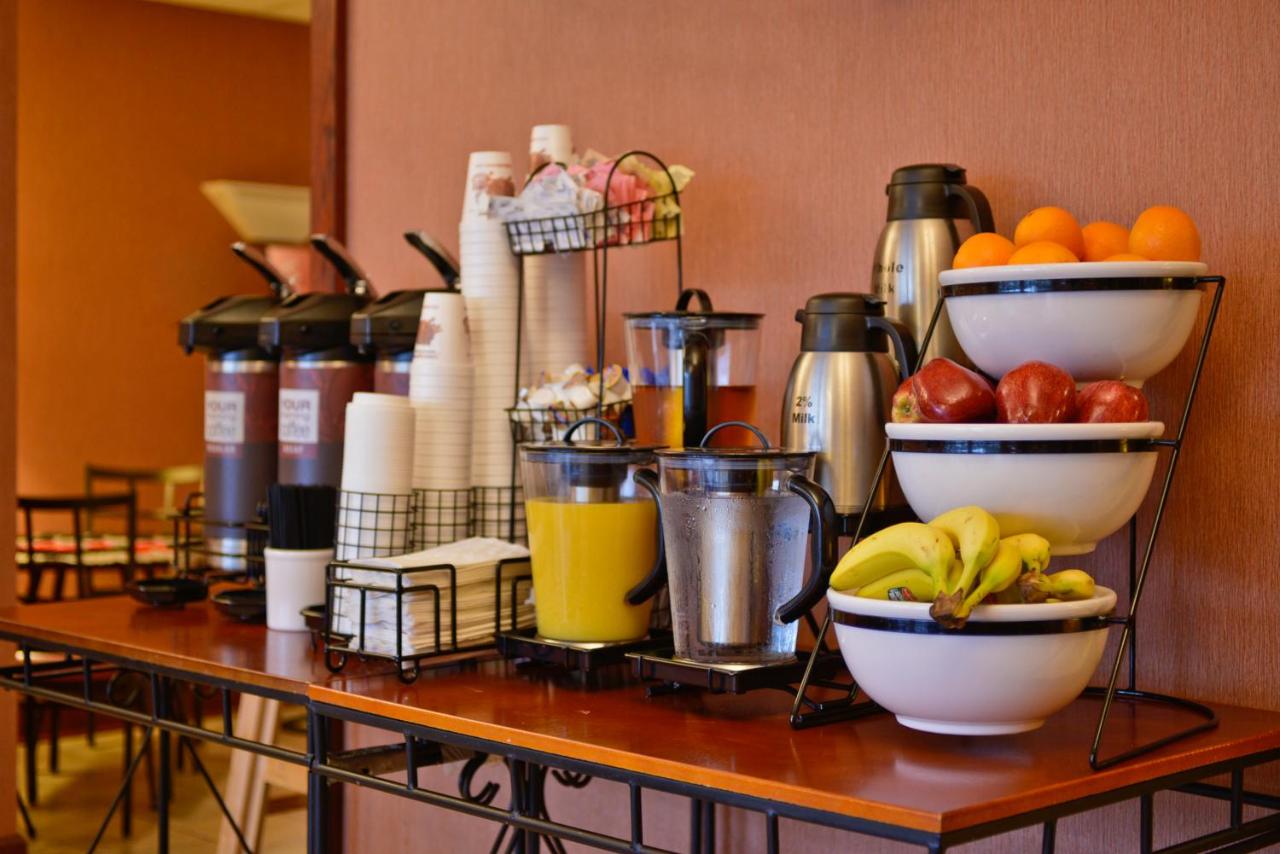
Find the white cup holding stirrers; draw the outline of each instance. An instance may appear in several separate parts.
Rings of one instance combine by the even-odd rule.
[[[532,127],[529,150],[530,172],[547,163],[569,163],[573,153],[570,126],[561,124],[545,124]]]

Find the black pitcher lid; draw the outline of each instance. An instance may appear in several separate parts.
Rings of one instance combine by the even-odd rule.
[[[955,164],[929,164],[913,164],[895,169],[891,177],[890,186],[910,184],[931,183],[962,184],[966,182],[966,174],[965,169]]]
[[[694,288],[682,290],[673,311],[642,312],[625,312],[623,317],[634,326],[665,326],[675,324],[685,328],[698,328],[721,329],[729,328],[752,329],[757,328],[763,315],[758,313],[714,311],[709,294],[702,290]],[[700,307],[696,310],[689,310],[689,304],[696,297]]]

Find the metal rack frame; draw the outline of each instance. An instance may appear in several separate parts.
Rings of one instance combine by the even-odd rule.
[[[1221,276],[1196,276],[1196,287],[1214,284],[1213,295],[1175,437],[1150,441],[1153,447],[1170,449],[1170,456],[1142,556],[1138,561],[1137,515],[1129,520],[1129,606],[1126,615],[1107,617],[1107,624],[1123,627],[1106,686],[1086,689],[1086,694],[1102,697],[1103,703],[1089,753],[1089,765],[1096,771],[1131,759],[1217,726],[1217,715],[1209,706],[1187,699],[1141,690],[1137,685],[1136,616],[1179,460],[1225,288],[1225,278]],[[1100,757],[1101,745],[1112,705],[1117,699],[1166,705],[1187,711],[1201,718],[1199,722],[1162,738],[1109,757]],[[814,663],[811,658],[791,712],[791,725],[797,729],[828,723],[837,716],[825,713],[822,701],[807,697]],[[836,700],[824,701],[831,710],[853,708],[859,691],[856,682],[851,681],[848,692]],[[945,287],[920,348],[920,354],[926,353],[947,298]],[[883,477],[891,452],[891,443],[886,442],[870,492],[872,496]],[[833,621],[829,610],[818,633],[815,649],[820,649]],[[869,514],[864,510],[854,531],[855,542],[862,537]],[[1120,672],[1127,660],[1128,676],[1125,688],[1118,687]],[[815,706],[817,711],[804,711]]]
[[[457,566],[447,563],[408,567],[374,567],[355,561],[333,561],[326,566],[325,587],[326,630],[321,635],[326,669],[334,673],[342,671],[352,655],[363,660],[376,659],[394,662],[400,680],[410,684],[420,676],[422,661],[448,654],[490,649],[503,631],[503,602],[509,603],[511,615],[507,631],[518,631],[521,589],[527,594],[533,588],[528,558],[507,558],[497,561],[493,571],[494,593],[493,627],[495,640],[460,646],[457,635]],[[429,598],[433,609],[434,638],[431,648],[424,650],[405,651],[403,625],[406,597],[411,594],[423,594]],[[395,652],[367,649],[367,602],[370,593],[393,598],[395,612]],[[357,598],[360,617],[354,633],[338,632],[336,625],[337,615],[334,604],[338,591],[348,591]],[[341,576],[345,571],[387,575],[391,579],[388,585],[356,582]],[[437,582],[409,583],[407,576],[438,572],[442,578]],[[448,595],[449,630],[446,638],[441,625],[443,589]],[[509,574],[507,570],[523,566],[526,571]]]

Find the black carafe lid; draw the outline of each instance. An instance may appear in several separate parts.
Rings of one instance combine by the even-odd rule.
[[[966,171],[956,164],[914,164],[896,169],[886,189],[889,221],[936,218],[971,220],[976,231],[993,231],[994,227],[989,204],[981,191],[966,184]]]
[[[383,296],[351,316],[350,341],[361,353],[376,352],[384,356],[401,354],[412,350],[415,344],[424,295],[429,290],[442,291],[456,291],[459,275],[457,262],[443,246],[420,230],[405,233],[406,241],[425,256],[440,274],[446,286],[437,289],[396,291]]]
[[[179,343],[188,354],[197,349],[215,354],[243,351],[250,357],[267,358],[267,353],[259,348],[258,331],[262,318],[280,305],[281,299],[288,296],[289,288],[284,276],[255,249],[240,241],[231,246],[233,252],[262,275],[271,289],[271,295],[233,295],[219,298],[179,321]]]
[[[885,333],[867,322],[867,317],[884,317],[884,301],[871,295],[858,293],[825,293],[808,298],[804,309],[796,311],[795,320],[802,324],[801,350],[805,352],[888,352],[889,346]]]
[[[346,283],[346,293],[310,293],[293,295],[281,303],[279,307],[263,318],[259,328],[258,344],[271,352],[283,351],[290,356],[322,352],[335,359],[357,356],[356,351],[351,344],[351,316],[370,302],[367,278],[337,241],[324,235],[312,235],[312,246],[336,267]]]

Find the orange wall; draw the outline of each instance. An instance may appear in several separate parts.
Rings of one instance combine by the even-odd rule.
[[[16,174],[17,26],[17,0],[0,0],[0,507],[14,507],[14,460],[16,421],[13,402],[16,398],[16,349],[14,341],[17,279],[15,240],[17,199]],[[7,696],[0,700],[0,768],[16,768],[16,699],[6,691]],[[0,851],[12,844],[16,817],[14,808],[6,805],[15,804],[16,773],[0,776],[0,818]],[[0,606],[12,605],[16,595],[15,570],[12,553],[6,551],[0,557]],[[14,530],[14,516],[0,512],[0,543],[11,543]],[[12,661],[13,645],[5,644],[0,654]]]
[[[1274,612],[1260,597],[1275,573],[1268,547],[1280,541],[1280,515],[1274,485],[1280,474],[1280,394],[1273,375],[1280,356],[1280,298],[1271,237],[1280,226],[1280,113],[1280,6],[1270,0],[1048,3],[1031,0],[952,3],[935,0],[721,0],[555,5],[504,0],[385,0],[350,6],[349,236],[352,248],[379,286],[425,283],[431,275],[398,236],[406,227],[426,228],[454,247],[467,152],[500,147],[523,152],[533,123],[569,122],[578,142],[611,152],[642,146],[698,171],[687,197],[686,283],[710,290],[720,308],[766,312],[761,422],[776,434],[780,393],[800,337],[791,315],[813,292],[869,288],[870,258],[885,215],[884,185],[895,166],[921,161],[957,161],[989,196],[1005,234],[1023,212],[1039,204],[1062,203],[1083,218],[1128,221],[1150,203],[1183,205],[1200,223],[1207,262],[1232,280],[1144,608],[1141,674],[1146,686],[1279,709],[1280,655]],[[674,294],[673,265],[667,247],[616,252],[609,301],[611,358],[620,360],[619,313],[668,307]],[[1136,849],[1136,811],[1127,805],[1063,823],[1062,851]],[[1223,818],[1217,807],[1180,808],[1159,800],[1157,845]],[[1186,357],[1149,387],[1157,416],[1170,418],[1191,366]],[[1120,582],[1121,553],[1113,541],[1093,564],[1104,581]],[[603,801],[588,788],[572,806],[557,794],[551,814],[599,810]],[[430,821],[451,822],[420,809],[399,836],[408,844]],[[760,844],[759,819],[742,819],[739,851]],[[1025,851],[1039,840],[1029,832],[996,847]],[[787,830],[787,846],[819,835]]]
[[[227,248],[237,235],[198,191],[199,182],[217,177],[305,184],[308,179],[308,30],[301,26],[130,0],[22,0],[19,4],[19,99],[18,486],[24,494],[80,490],[84,464],[156,466],[199,461],[202,451],[201,359],[184,356],[176,343],[178,319],[218,295],[260,289],[262,281],[237,262]]]

